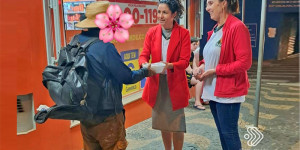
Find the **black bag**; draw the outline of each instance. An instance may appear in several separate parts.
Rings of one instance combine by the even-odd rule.
[[[91,119],[93,116],[93,110],[87,104],[85,99],[87,95],[87,89],[88,71],[86,65],[87,61],[85,56],[88,48],[91,44],[98,40],[98,38],[93,38],[82,44],[79,43],[77,35],[76,35],[67,46],[63,48],[60,52],[60,56],[58,62],[58,66],[47,66],[42,73],[43,77],[43,85],[47,88],[52,99],[56,104],[48,109],[37,112],[34,118],[37,123],[43,123],[49,118],[56,119],[73,120],[77,120],[82,121]]]

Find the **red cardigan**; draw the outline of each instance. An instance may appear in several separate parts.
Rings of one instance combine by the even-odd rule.
[[[167,52],[167,62],[172,63],[174,67],[172,70],[167,69],[167,77],[170,96],[172,104],[173,110],[175,110],[186,107],[188,105],[189,93],[186,75],[185,70],[189,64],[189,60],[191,52],[189,30],[185,29],[180,26],[175,22],[173,27],[171,36]],[[140,65],[149,61],[151,55],[151,62],[153,63],[162,61],[162,45],[161,47],[162,39],[162,29],[160,24],[149,29],[147,33],[145,38],[143,50],[139,58],[139,63]],[[145,86],[143,92],[142,99],[148,103],[152,108],[155,105],[159,86],[159,74],[147,78]]]
[[[215,91],[214,95],[218,97],[236,97],[240,96],[247,95],[250,85],[248,80],[247,71],[251,67],[252,61],[252,50],[251,46],[250,35],[247,27],[237,18],[231,15],[229,15],[224,25],[222,30],[223,32],[221,50],[220,54],[219,63],[216,67],[216,73],[217,77]],[[213,30],[208,32],[208,41],[214,31]],[[201,61],[200,64],[205,62]]]

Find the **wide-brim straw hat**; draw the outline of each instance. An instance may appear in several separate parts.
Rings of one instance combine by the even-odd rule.
[[[85,14],[87,18],[79,22],[75,25],[78,28],[94,28],[98,26],[94,23],[96,16],[97,15],[101,13],[106,13],[106,11],[109,5],[109,2],[107,1],[99,1],[91,3],[86,7],[86,12]]]

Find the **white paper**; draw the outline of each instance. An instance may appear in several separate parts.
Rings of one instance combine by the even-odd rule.
[[[152,63],[150,69],[157,73],[161,73],[163,70],[165,66],[166,65],[162,62],[158,62],[156,63]],[[150,64],[146,63],[141,66],[144,68],[148,68],[149,65]]]

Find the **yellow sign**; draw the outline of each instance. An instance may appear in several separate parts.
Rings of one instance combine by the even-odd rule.
[[[132,50],[126,51],[121,52],[121,56],[125,64],[132,70],[139,70],[138,56],[139,53],[137,49],[136,50]],[[134,84],[129,84],[127,85],[123,84],[122,95],[125,96],[132,93],[139,91],[141,89],[140,86],[140,82],[138,82]]]

